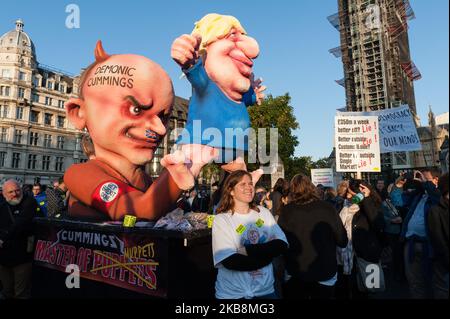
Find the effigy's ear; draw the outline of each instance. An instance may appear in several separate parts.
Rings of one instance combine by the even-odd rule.
[[[65,105],[67,116],[69,120],[77,129],[82,130],[86,127],[85,107],[85,103],[82,99],[76,98],[70,98],[65,104]]]

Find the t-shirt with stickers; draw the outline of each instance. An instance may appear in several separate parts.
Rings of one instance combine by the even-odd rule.
[[[220,299],[234,299],[245,298],[247,299],[267,295],[274,292],[274,277],[272,263],[260,269],[253,271],[242,271],[230,270],[224,267],[221,262],[232,255],[237,253],[238,249],[248,244],[261,244],[272,240],[279,239],[287,242],[285,235],[275,221],[273,216],[269,210],[261,206],[258,206],[260,213],[252,210],[247,214],[241,214],[236,212],[232,214],[229,212],[216,215],[213,223],[212,232],[212,242],[214,265],[218,269],[218,273],[215,287],[216,289],[216,297]]]

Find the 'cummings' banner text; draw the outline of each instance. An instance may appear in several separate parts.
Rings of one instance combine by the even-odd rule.
[[[76,264],[79,268],[81,277],[101,282],[148,295],[163,297],[167,295],[167,284],[164,264],[167,258],[164,248],[160,247],[162,243],[157,239],[137,234],[113,234],[100,231],[74,230],[55,226],[46,231],[47,236],[38,238],[35,251],[34,260],[37,265],[64,272],[68,264]]]

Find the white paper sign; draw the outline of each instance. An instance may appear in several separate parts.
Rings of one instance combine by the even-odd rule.
[[[378,125],[378,117],[374,116],[335,116],[335,136],[336,158],[336,172],[381,172],[380,155],[379,130]]]
[[[329,168],[325,168],[323,169],[311,169],[311,179],[312,183],[316,186],[321,183],[324,187],[331,187],[335,188],[334,179],[333,169]]]
[[[414,125],[413,116],[407,104],[402,106],[389,109],[370,112],[338,112],[337,115],[342,116],[377,116],[379,121],[380,145],[380,149],[381,153],[415,151],[422,149],[420,141],[415,124]]]

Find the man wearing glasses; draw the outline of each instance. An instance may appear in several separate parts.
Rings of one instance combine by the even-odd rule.
[[[13,180],[8,180],[3,185],[3,194],[5,201],[0,204],[0,279],[2,290],[0,294],[0,298],[11,298],[26,299],[30,298],[31,278],[32,261],[34,244],[34,239],[32,235],[32,220],[37,210],[38,206],[34,198],[23,194],[21,187],[17,181]]]

